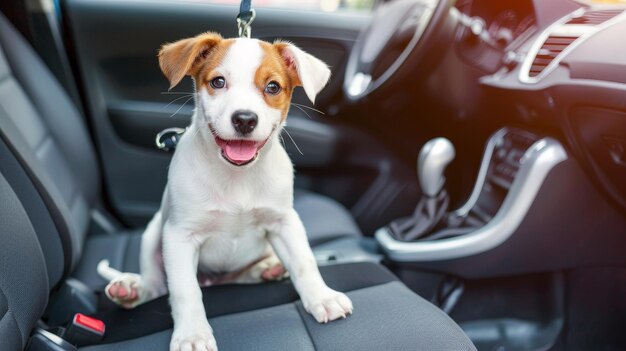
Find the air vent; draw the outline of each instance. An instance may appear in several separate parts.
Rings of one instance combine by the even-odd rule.
[[[598,25],[605,22],[622,13],[624,11],[621,9],[616,9],[612,10],[594,10],[586,11],[582,16],[570,19],[566,24],[579,25]]]
[[[529,71],[529,77],[535,77],[541,74],[550,63],[573,42],[579,37],[575,36],[564,36],[550,35],[545,41],[539,50],[533,61]]]

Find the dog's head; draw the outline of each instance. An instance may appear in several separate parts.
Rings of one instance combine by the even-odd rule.
[[[170,82],[170,88],[175,87],[186,74],[194,78],[196,91],[196,123],[202,134],[214,144],[222,159],[235,166],[241,166],[254,162],[262,149],[274,133],[280,132],[288,112],[293,89],[301,85],[309,99],[313,102],[330,77],[330,70],[323,62],[289,43],[279,41],[272,44],[254,39],[224,39],[216,33],[205,33],[194,37],[164,45],[159,52],[159,61],[161,69]]]

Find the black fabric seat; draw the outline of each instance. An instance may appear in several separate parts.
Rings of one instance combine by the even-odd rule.
[[[328,324],[319,324],[304,309],[291,283],[287,281],[250,286],[228,285],[203,288],[203,295],[207,316],[213,328],[220,350],[400,350],[473,350],[472,346],[456,325],[442,312],[410,291],[382,266],[371,263],[355,263],[322,267],[321,272],[326,282],[333,288],[347,293],[354,303],[355,312],[345,320],[336,321]],[[162,297],[131,310],[117,310],[95,315],[112,327],[101,344],[82,348],[84,350],[167,350],[171,335],[172,322],[167,297]]]
[[[214,318],[219,316],[260,309],[296,302],[299,298],[289,279],[278,282],[272,282],[264,284],[242,285],[230,284],[202,288],[203,300],[208,318]],[[129,310],[119,309],[111,304],[109,310],[92,315],[110,325],[124,325],[124,329],[112,327],[101,343],[112,343],[135,338],[167,330],[172,328],[173,322],[170,316],[171,311],[166,297],[161,297]],[[352,263],[346,264],[320,267],[320,272],[329,286],[339,291],[348,292],[385,284],[397,281],[397,278],[381,265],[372,263]]]
[[[96,265],[101,259],[107,258],[116,269],[133,272],[138,271],[139,235],[143,229],[124,231],[111,235],[87,236],[91,211],[100,204],[101,181],[97,165],[95,152],[80,114],[62,88],[33,51],[4,17],[0,16],[0,47],[3,54],[0,58],[0,73],[4,79],[0,89],[0,105],[7,115],[0,125],[8,140],[48,198],[48,206],[55,208],[60,218],[57,224],[72,258],[65,270],[74,270],[74,276],[92,288],[101,288],[104,281],[97,276]],[[328,197],[302,190],[295,192],[294,204],[300,215],[313,245],[346,236],[361,236],[360,231],[350,214],[344,207]]]

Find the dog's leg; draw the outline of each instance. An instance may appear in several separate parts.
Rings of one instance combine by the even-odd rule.
[[[318,322],[325,323],[351,314],[353,309],[352,303],[346,295],[329,288],[322,279],[313,254],[308,242],[304,227],[296,211],[291,209],[280,226],[270,233],[269,238],[274,249],[288,270],[294,285],[301,298],[305,310],[314,316]]]
[[[105,289],[106,295],[114,302],[126,308],[132,308],[142,303],[167,293],[162,261],[161,242],[162,222],[160,210],[155,215],[148,225],[142,237],[140,256],[140,268],[141,274],[127,273],[119,273],[115,277],[105,276],[110,282]],[[98,268],[102,275],[112,272],[106,270],[102,262]]]
[[[163,221],[161,211],[158,211],[147,227],[142,239],[140,255],[140,270],[145,289],[150,293],[152,299],[167,294],[167,289],[166,280],[163,262],[162,241],[163,227]]]
[[[202,293],[197,278],[200,243],[193,238],[193,234],[166,222],[163,231],[163,251],[164,265],[167,276],[167,283],[170,294],[170,301],[174,323],[174,329],[170,345],[170,351],[191,350],[216,351],[217,347],[213,332],[207,320],[202,298]]]

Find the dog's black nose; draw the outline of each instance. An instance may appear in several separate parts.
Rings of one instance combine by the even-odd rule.
[[[232,123],[235,130],[243,135],[249,134],[254,130],[258,123],[258,118],[257,114],[251,111],[244,110],[240,110],[234,112],[232,116]]]

